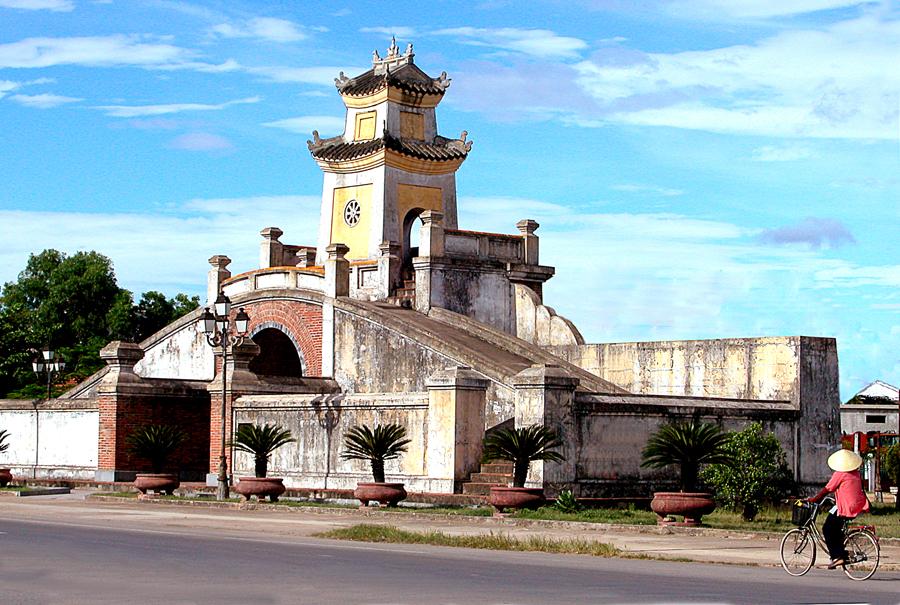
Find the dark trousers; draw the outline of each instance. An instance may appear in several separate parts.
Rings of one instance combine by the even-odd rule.
[[[835,514],[829,514],[824,523],[822,529],[822,533],[827,546],[832,560],[846,558],[847,554],[845,549],[844,536],[844,527],[849,518],[839,516]]]

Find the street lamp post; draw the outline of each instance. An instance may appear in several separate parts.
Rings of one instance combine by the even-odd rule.
[[[48,346],[43,349],[40,356],[36,357],[32,364],[34,373],[40,378],[44,374],[46,375],[47,393],[47,400],[51,398],[52,377],[54,373],[60,374],[64,371],[66,364],[65,360],[56,356],[56,352],[51,349]]]
[[[226,452],[226,433],[227,363],[228,347],[241,344],[245,338],[249,325],[249,316],[242,307],[235,316],[234,327],[230,326],[229,316],[231,311],[231,301],[224,293],[220,293],[213,306],[213,312],[208,307],[201,318],[204,332],[208,343],[213,347],[222,347],[222,391],[221,414],[221,448],[218,468],[217,487],[217,500],[222,501],[229,498],[228,467]]]

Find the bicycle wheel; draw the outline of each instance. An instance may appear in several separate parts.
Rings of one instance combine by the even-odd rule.
[[[846,540],[846,549],[850,557],[849,561],[843,568],[848,577],[856,581],[866,580],[874,574],[879,564],[880,558],[880,548],[876,538],[869,530],[858,530],[848,534]]]
[[[807,530],[799,529],[792,529],[786,533],[781,542],[781,562],[785,570],[792,576],[801,576],[808,572],[813,565],[816,555],[816,542]]]

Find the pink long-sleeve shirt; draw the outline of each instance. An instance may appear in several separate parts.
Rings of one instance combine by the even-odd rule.
[[[862,487],[861,477],[858,470],[848,472],[836,471],[825,487],[827,491],[834,492],[837,508],[837,514],[842,517],[853,518],[864,512],[868,511],[870,506]]]

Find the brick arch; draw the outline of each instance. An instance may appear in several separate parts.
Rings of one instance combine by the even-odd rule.
[[[250,364],[250,370],[259,375],[297,376],[308,375],[304,356],[299,344],[283,325],[275,322],[263,322],[251,330],[248,336],[263,348],[260,353]]]
[[[300,301],[278,299],[276,300],[259,300],[242,305],[250,316],[250,324],[249,328],[251,337],[269,328],[277,329],[290,339],[297,349],[302,365],[304,376],[321,376],[322,362],[321,358],[322,342],[322,308],[318,305]]]

